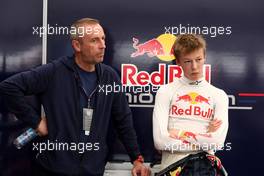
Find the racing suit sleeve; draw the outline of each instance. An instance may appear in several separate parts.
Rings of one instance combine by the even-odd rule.
[[[222,121],[223,122],[220,127],[219,129],[214,132],[210,133],[206,133],[200,134],[202,133],[197,134],[190,131],[181,131],[179,135],[182,140],[188,143],[194,144],[202,149],[205,148],[206,150],[209,149],[217,150],[223,148],[228,129],[228,98],[225,92],[221,90],[221,93],[216,97],[214,106],[214,119],[218,119]]]
[[[170,93],[174,91],[168,89],[169,87],[162,86],[158,91],[156,95],[155,102],[155,104],[153,114],[153,132],[154,144],[157,150],[165,150],[173,152],[173,151],[181,149],[185,149],[187,147],[183,147],[181,146],[185,145],[181,140],[170,137],[170,135],[168,131],[169,109],[170,108],[171,100],[172,95]],[[188,149],[184,150],[185,151]]]

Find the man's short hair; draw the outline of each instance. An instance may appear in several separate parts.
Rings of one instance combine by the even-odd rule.
[[[192,52],[201,48],[204,50],[204,55],[206,51],[206,42],[202,36],[201,35],[189,34],[180,34],[182,35],[178,35],[175,42],[173,46],[174,55],[176,59],[176,63],[178,59],[184,55],[188,54]]]
[[[76,33],[72,33],[70,34],[70,38],[71,40],[76,39],[80,38],[79,37],[78,31],[79,31],[78,29],[85,24],[100,24],[99,20],[91,18],[84,18],[80,19],[76,21],[71,25],[71,29],[75,28],[77,32]]]

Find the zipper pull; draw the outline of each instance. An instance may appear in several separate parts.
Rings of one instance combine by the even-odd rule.
[[[88,98],[88,109],[91,109],[91,98]]]

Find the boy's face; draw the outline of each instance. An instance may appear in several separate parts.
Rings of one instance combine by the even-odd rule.
[[[203,66],[205,62],[205,57],[203,48],[200,48],[188,54],[182,56],[177,60],[177,64],[182,67],[185,77],[193,81],[195,81],[199,79],[203,76]]]

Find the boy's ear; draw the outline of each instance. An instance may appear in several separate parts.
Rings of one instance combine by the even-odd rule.
[[[181,66],[180,63],[179,58],[176,58],[175,60],[175,64],[179,66]]]

